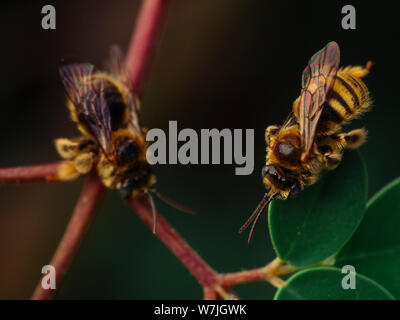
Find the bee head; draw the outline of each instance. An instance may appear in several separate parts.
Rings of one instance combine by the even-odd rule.
[[[121,181],[121,185],[119,189],[122,197],[126,198],[130,197],[135,190],[144,190],[148,189],[155,183],[155,179],[153,173],[151,165],[144,161],[138,161],[131,166],[123,173],[123,177],[124,177]]]
[[[300,137],[292,133],[286,135],[282,135],[276,140],[274,145],[272,146],[272,150],[273,154],[277,160],[281,163],[287,164],[290,166],[294,166],[299,165],[302,151]]]
[[[302,185],[299,180],[296,176],[295,173],[290,170],[275,164],[270,164],[262,167],[262,175],[263,181],[267,189],[272,189],[274,193],[277,193],[281,196],[278,198],[285,199],[289,197],[294,197],[298,195],[302,189]]]
[[[297,124],[293,126],[287,127],[269,126],[266,131],[265,136],[268,148],[268,158],[272,159],[275,162],[284,164],[287,167],[293,167],[299,165],[302,151],[300,132]]]
[[[134,181],[132,181],[129,179],[124,179],[122,183],[120,189],[121,196],[124,198],[128,198],[131,196],[134,189]]]

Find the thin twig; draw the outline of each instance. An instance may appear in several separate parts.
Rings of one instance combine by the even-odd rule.
[[[239,298],[230,287],[224,287],[219,284],[213,287],[216,294],[216,299],[229,300],[239,300]]]
[[[285,275],[296,272],[302,269],[303,268],[292,267],[294,266],[288,265],[283,265],[278,269],[276,274],[279,276]]]
[[[280,267],[282,266],[284,262],[278,258],[277,258],[272,261],[266,266],[261,268],[239,272],[225,274],[221,276],[220,283],[223,286],[230,286],[245,283],[255,282],[260,281],[266,281],[270,283],[274,286],[280,288],[286,283],[278,277]]]
[[[265,275],[265,267],[261,267],[263,268],[260,268],[249,270],[238,272],[229,273],[222,275],[221,280],[221,284],[225,286],[229,286],[236,285],[244,283],[247,283],[261,281],[265,281],[266,276]]]
[[[204,289],[204,297],[203,295],[204,300],[216,300],[217,298],[217,292],[211,288],[207,288],[209,287],[205,288]]]
[[[170,0],[144,0],[142,4],[133,34],[130,43],[126,58],[126,63],[128,68],[135,93],[140,96],[144,87],[144,83],[150,68],[150,63],[153,57],[159,35],[169,1]]]
[[[46,164],[31,166],[24,166],[0,169],[0,184],[10,184],[32,182],[53,180],[52,176],[53,177],[56,175],[58,167],[64,162],[62,161]]]
[[[213,288],[218,282],[218,275],[197,253],[174,229],[157,211],[157,231],[156,235],[175,255],[185,266],[189,271],[197,280],[203,288]],[[151,230],[153,226],[153,222],[152,211],[147,201],[144,198],[136,199],[131,198],[126,201]]]
[[[89,174],[86,180],[72,216],[61,241],[50,263],[56,270],[56,289],[44,289],[40,280],[31,299],[50,299],[54,297],[57,292],[74,257],[94,216],[95,211],[105,192],[105,188],[96,174]]]
[[[333,266],[335,263],[335,256],[331,256],[316,264],[311,266],[301,267],[295,267],[289,264],[286,264],[281,266],[277,269],[275,274],[278,276],[285,275],[303,270],[307,268],[315,268],[323,266]]]

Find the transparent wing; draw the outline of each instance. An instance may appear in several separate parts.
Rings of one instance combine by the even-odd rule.
[[[63,64],[59,67],[59,71],[60,77],[69,98],[74,104],[80,104],[83,96],[84,98],[92,88],[91,83],[85,79],[90,79],[91,75],[93,74],[95,69],[94,66],[88,63],[72,63],[70,64]]]
[[[339,66],[340,58],[340,51],[337,42],[330,42],[322,49],[313,55],[309,61],[307,66],[303,72],[302,79],[302,91],[300,99],[299,112],[299,122],[302,141],[303,152],[302,159],[307,158],[313,144],[316,134],[317,127],[322,111],[322,106],[325,101],[327,93],[332,86]]]
[[[289,127],[295,124],[296,124],[296,118],[293,112],[294,111],[290,112],[285,121],[283,125],[282,124],[282,128]]]
[[[112,45],[110,49],[110,55],[109,59],[107,63],[108,71],[116,77],[127,87],[131,90],[131,81],[129,73],[125,63],[125,57],[121,49],[116,45]]]
[[[110,50],[110,58],[107,64],[111,74],[112,74],[122,82],[129,92],[127,96],[127,106],[129,110],[129,118],[127,126],[137,135],[142,134],[141,127],[139,121],[139,115],[140,105],[139,100],[135,94],[132,87],[129,73],[125,63],[125,59],[124,55],[122,51],[117,45],[113,45]]]
[[[104,90],[104,84],[102,80],[98,79],[93,81],[92,76],[94,69],[93,65],[86,63],[74,63],[60,66],[59,71],[62,82],[69,98],[75,106],[75,111],[79,121],[94,138],[107,155],[113,153],[111,141],[112,137],[110,113],[105,97]]]

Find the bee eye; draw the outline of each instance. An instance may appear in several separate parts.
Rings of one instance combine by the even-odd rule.
[[[276,152],[277,156],[281,159],[289,162],[293,162],[293,163],[298,161],[301,153],[299,149],[298,149],[290,143],[282,142],[277,145],[277,149]]]
[[[295,149],[291,144],[285,143],[280,143],[278,147],[279,152],[284,156],[289,157],[292,155],[295,150]]]

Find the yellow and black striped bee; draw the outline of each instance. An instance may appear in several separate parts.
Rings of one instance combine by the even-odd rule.
[[[340,165],[344,148],[357,149],[366,139],[367,133],[365,129],[356,129],[349,132],[342,132],[342,126],[367,111],[371,105],[371,101],[368,89],[361,79],[369,73],[373,62],[368,62],[366,66],[350,66],[339,69],[340,51],[337,42],[330,42],[322,49],[312,56],[303,72],[301,95],[294,101],[292,110],[288,118],[282,126],[270,126],[266,129],[265,136],[267,147],[266,164],[263,168],[262,175],[267,191],[256,209],[239,231],[243,231],[253,222],[248,241],[250,243],[256,226],[262,213],[269,203],[275,198],[283,200],[295,196],[307,186],[316,182],[324,168],[333,169]]]
[[[73,63],[61,65],[59,69],[60,76],[68,97],[68,106],[72,120],[76,123],[82,136],[72,139],[60,138],[55,141],[56,148],[61,157],[67,160],[60,167],[56,178],[63,180],[75,179],[80,175],[89,173],[92,169],[96,169],[99,176],[106,187],[119,190],[123,197],[132,197],[147,196],[153,209],[154,233],[156,225],[156,216],[154,204],[148,191],[153,191],[163,200],[174,206],[178,206],[157,192],[153,187],[156,180],[151,166],[146,159],[147,142],[145,138],[146,130],[139,125],[139,101],[133,92],[129,75],[124,63],[124,57],[119,47],[113,46],[110,51],[110,58],[107,72],[99,71],[92,65],[88,63]]]

